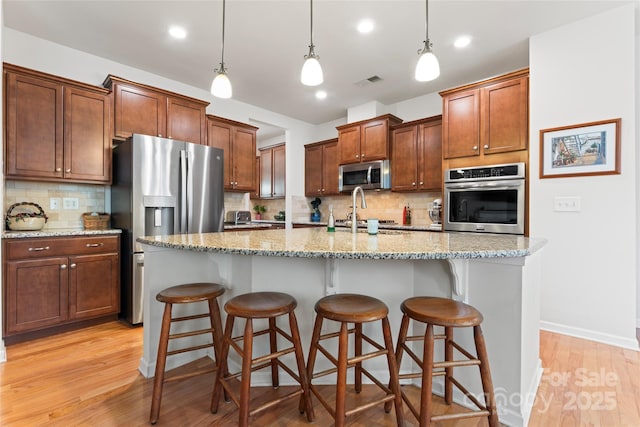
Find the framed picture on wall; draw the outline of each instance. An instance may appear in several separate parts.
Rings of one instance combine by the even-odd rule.
[[[620,132],[621,118],[613,119],[540,130],[540,178],[552,178],[597,175],[620,174]]]

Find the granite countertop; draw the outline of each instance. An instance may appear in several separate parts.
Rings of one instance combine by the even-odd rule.
[[[311,258],[373,259],[399,259],[504,258],[528,256],[544,246],[547,240],[530,238],[522,236],[470,233],[456,233],[442,232],[430,233],[394,230],[381,230],[377,236],[371,236],[361,231],[354,235],[347,229],[337,229],[332,234],[321,228],[297,228],[299,229],[246,231],[143,237],[136,240],[141,243],[158,247],[203,252],[212,252],[233,254]]]
[[[99,235],[112,234],[121,234],[123,230],[117,229],[95,230],[73,229],[42,229],[44,230],[32,231],[12,231],[8,230],[2,232],[2,238],[11,239],[27,238],[50,237],[77,236]]]
[[[441,231],[441,226],[439,230],[430,225],[413,225],[391,224],[379,224],[379,229],[415,231]],[[313,222],[308,220],[306,221],[294,221],[293,224],[304,225],[323,226],[325,227],[329,224],[326,222]],[[366,230],[366,225],[358,225],[358,228],[361,229]],[[336,228],[351,228],[341,225],[337,225]]]

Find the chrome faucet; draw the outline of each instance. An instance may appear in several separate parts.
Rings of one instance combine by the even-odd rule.
[[[352,196],[352,221],[351,228],[353,234],[357,233],[357,221],[356,206],[356,202],[357,192],[360,191],[361,197],[361,208],[367,208],[365,197],[362,187],[359,186],[353,189]]]

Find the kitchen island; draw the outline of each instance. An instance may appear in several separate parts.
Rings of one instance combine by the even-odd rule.
[[[383,300],[390,308],[389,317],[393,331],[397,334],[401,318],[400,305],[405,298],[416,295],[440,296],[467,302],[480,310],[484,317],[483,327],[488,349],[500,419],[506,425],[523,426],[527,423],[542,371],[539,358],[539,287],[544,240],[517,236],[462,233],[440,233],[382,230],[375,236],[343,229],[330,233],[321,228],[251,231],[146,237],[138,240],[145,250],[144,351],[139,369],[146,378],[153,375],[163,306],[154,299],[158,291],[176,284],[197,281],[215,281],[228,288],[221,302],[241,293],[267,290],[287,292],[298,300],[297,316],[306,353],[313,325],[315,302],[327,294],[352,292],[367,294]],[[458,368],[457,374],[473,393],[482,393],[477,368]],[[456,340],[473,350],[472,330],[456,330]],[[202,353],[168,361],[168,369],[206,354]],[[255,373],[254,383],[268,383],[266,374]],[[435,381],[434,390],[440,394],[443,384]],[[456,402],[468,404],[462,395],[456,395]],[[267,343],[257,342],[255,349],[266,348]],[[408,362],[402,369],[412,369]],[[188,306],[176,309],[194,310]]]

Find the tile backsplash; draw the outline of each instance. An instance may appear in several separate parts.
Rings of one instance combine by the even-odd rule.
[[[12,204],[22,202],[31,202],[40,205],[48,215],[48,221],[45,225],[45,229],[83,229],[82,214],[86,212],[105,212],[105,199],[108,186],[99,185],[39,182],[5,180],[4,209],[5,214]],[[64,209],[64,198],[71,199],[77,199],[78,203],[77,209]],[[59,199],[60,204],[58,209],[50,209],[50,202],[52,198]]]

